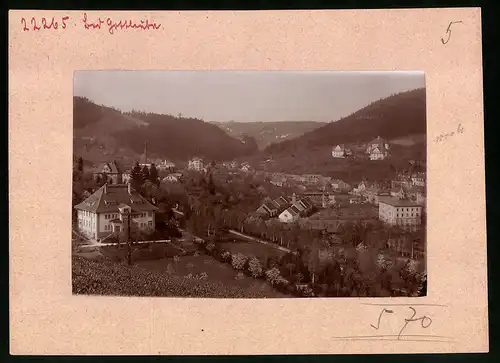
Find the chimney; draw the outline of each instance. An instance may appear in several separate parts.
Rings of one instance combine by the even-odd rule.
[[[292,204],[295,204],[296,202],[296,196],[295,191],[292,196]]]
[[[104,194],[107,194],[107,183],[105,183],[104,186]]]
[[[131,184],[129,181],[127,185],[128,193],[129,194],[131,194]]]

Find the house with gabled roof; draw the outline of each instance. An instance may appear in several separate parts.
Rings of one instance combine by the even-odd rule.
[[[265,200],[263,204],[258,208],[256,212],[261,215],[263,215],[271,218],[276,216],[278,214],[279,210],[279,206],[272,200]]]
[[[291,223],[295,222],[299,219],[300,215],[300,210],[294,205],[292,205],[284,211],[279,215],[279,220],[284,223]]]
[[[115,160],[114,161],[100,163],[93,171],[94,180],[102,180],[109,184],[120,184],[125,182],[124,179],[126,179],[129,174],[126,170],[126,168]]]
[[[204,169],[204,164],[202,159],[198,157],[195,157],[190,160],[189,160],[187,168],[189,170],[193,170],[198,172],[202,172]]]
[[[289,205],[290,203],[290,202],[286,197],[282,196],[278,197],[279,198],[274,199],[274,201],[278,206],[280,209],[285,207]]]
[[[345,158],[346,156],[346,149],[344,144],[338,144],[340,145],[336,145],[332,150],[332,157],[337,158]]]
[[[388,157],[389,155],[389,149],[390,147],[387,141],[378,136],[377,138],[368,143],[367,147],[366,152],[369,156],[370,160],[382,160]]]
[[[155,229],[155,212],[159,209],[149,202],[136,191],[132,188],[130,184],[108,184],[106,183],[82,202],[74,207],[77,211],[77,224],[79,232],[90,238],[100,239],[114,233],[118,233],[125,230],[123,229],[128,226],[128,217],[130,221],[131,230],[147,231]]]

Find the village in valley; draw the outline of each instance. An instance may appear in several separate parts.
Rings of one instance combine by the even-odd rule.
[[[323,149],[324,165],[333,165],[331,173],[293,173],[271,154],[239,156],[229,159],[194,154],[184,159],[156,151],[147,139],[141,144],[142,152],[128,157],[106,154],[103,146],[88,137],[74,137],[82,146],[75,151],[73,165],[72,245],[73,249],[73,292],[77,294],[207,297],[334,297],[425,296],[426,289],[426,156],[414,159],[401,157],[401,143],[380,133],[367,140],[331,144]],[[101,149],[101,161],[88,161],[91,148]],[[352,164],[360,173],[344,172]],[[337,176],[335,170],[345,170]]]

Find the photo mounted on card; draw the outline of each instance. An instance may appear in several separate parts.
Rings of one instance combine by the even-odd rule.
[[[190,12],[12,11],[9,17],[9,128],[10,228],[11,353],[16,354],[139,354],[143,355],[401,353],[481,352],[488,351],[485,205],[480,10],[471,8],[353,11]]]

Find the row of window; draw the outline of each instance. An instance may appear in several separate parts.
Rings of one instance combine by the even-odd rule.
[[[107,231],[112,231],[112,225],[105,225],[105,226],[104,230]],[[115,229],[116,232],[120,232],[120,226],[116,226]]]
[[[118,214],[105,214],[105,216],[104,216],[106,220],[113,219],[114,219],[118,218]]]

